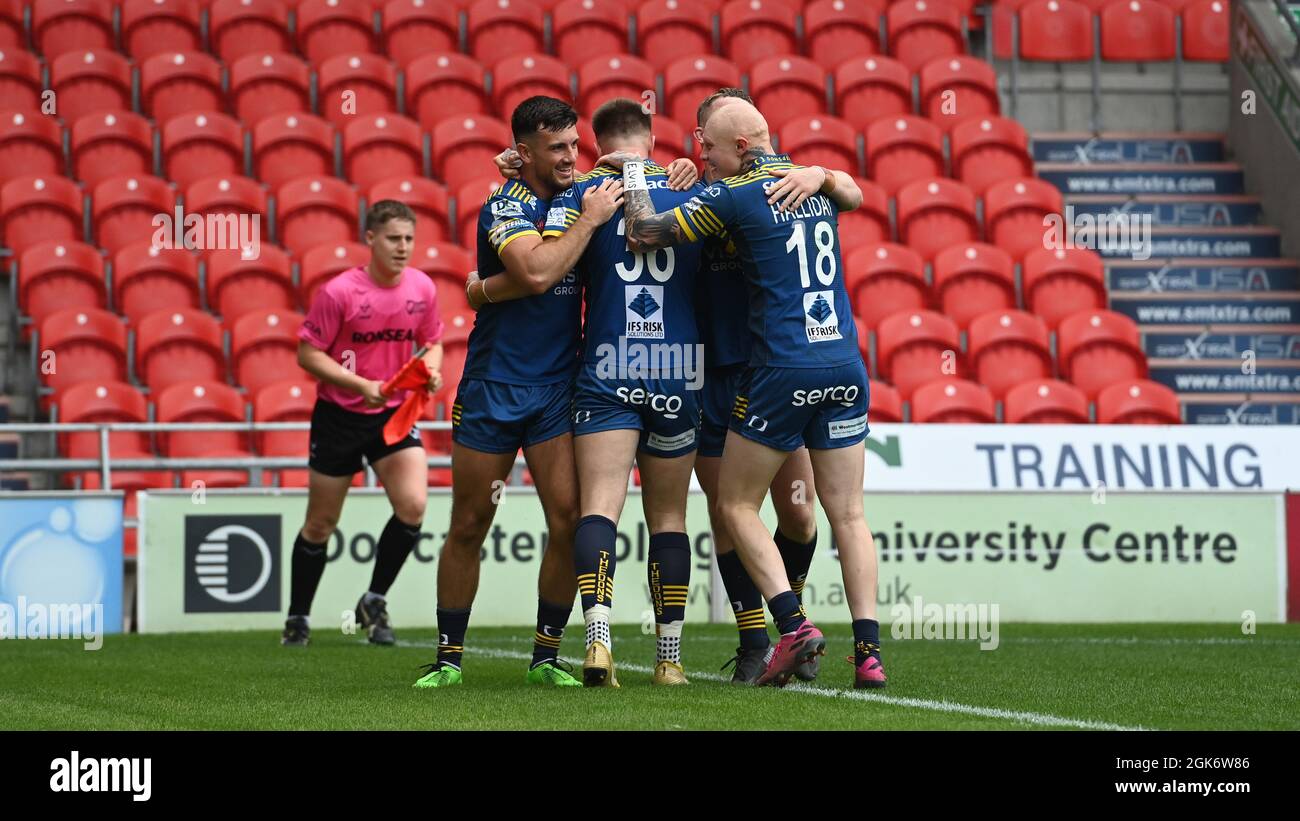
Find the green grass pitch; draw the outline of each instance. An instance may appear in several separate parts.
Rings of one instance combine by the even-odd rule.
[[[982,652],[974,641],[884,640],[889,687],[882,693],[851,690],[852,668],[843,660],[852,643],[847,625],[825,626],[830,644],[816,684],[777,689],[741,689],[726,684],[718,666],[732,656],[736,633],[731,625],[686,625],[683,660],[693,684],[682,688],[653,688],[649,682],[655,641],[635,627],[616,627],[614,648],[622,689],[531,689],[524,682],[532,628],[471,628],[467,640],[464,686],[447,690],[414,690],[419,665],[434,659],[436,636],[431,630],[400,630],[397,648],[370,647],[359,637],[318,629],[308,649],[280,648],[277,634],[265,632],[106,637],[102,650],[87,652],[78,641],[0,641],[0,729],[27,729],[1201,729],[1300,729],[1300,692],[1295,685],[1300,646],[1300,624],[1260,626],[1256,635],[1243,635],[1236,625],[1002,625],[999,649]],[[580,664],[581,631],[571,629],[562,646],[565,657]]]

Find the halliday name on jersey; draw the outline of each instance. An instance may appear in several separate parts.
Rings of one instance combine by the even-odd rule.
[[[835,295],[833,290],[808,291],[802,294],[806,339],[811,343],[843,339],[839,327],[839,320],[835,307]],[[804,220],[836,214],[834,207],[826,196],[818,194],[807,199],[796,208],[788,211],[781,211],[777,205],[769,206],[774,224],[784,224],[793,220]],[[802,247],[803,231],[797,230],[792,236],[791,242],[799,241]],[[821,269],[814,260],[814,272]],[[773,183],[765,183],[764,188],[768,189]],[[818,238],[814,237],[815,244]]]

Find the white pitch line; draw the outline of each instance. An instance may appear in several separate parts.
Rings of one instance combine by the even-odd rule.
[[[835,690],[813,687],[803,683],[785,687],[789,692],[835,698],[842,698],[943,712],[1014,721],[1033,725],[1109,731],[1140,731],[1147,728],[1120,725],[1107,722],[1066,718],[1049,714],[968,705],[954,702],[894,696],[858,690]],[[498,658],[531,659],[532,653],[485,648],[476,645],[467,650],[471,654]],[[717,682],[728,682],[730,678],[709,672],[689,671],[690,677]],[[639,673],[653,674],[653,668],[633,663],[620,663],[617,668]],[[397,646],[437,648],[436,642],[399,641]]]

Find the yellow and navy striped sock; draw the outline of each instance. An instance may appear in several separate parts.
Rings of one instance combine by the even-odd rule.
[[[603,516],[592,515],[581,518],[575,534],[574,557],[579,591],[586,629],[586,643],[588,647],[596,640],[610,648],[609,612],[612,606],[612,595],[616,558],[617,531],[614,522]]]
[[[855,654],[854,661],[855,667],[859,666],[870,656],[879,660],[881,656],[878,621],[871,619],[857,619],[852,622],[855,642]]]
[[[802,603],[802,595],[808,572],[816,551],[817,535],[815,531],[810,542],[802,543],[788,537],[778,529],[774,534],[774,540],[780,552],[789,582],[793,591]]]
[[[437,660],[460,668],[462,663],[462,656],[464,648],[464,641],[470,614],[470,608],[452,609],[436,608],[439,634],[439,642]]]
[[[554,661],[558,656],[558,651],[564,632],[564,628],[570,617],[572,606],[555,605],[539,598],[532,662],[530,666],[534,667],[545,661]]]
[[[736,618],[741,648],[748,649],[761,649],[771,645],[767,629],[762,597],[746,571],[737,552],[717,553],[718,568],[730,603]]]
[[[690,560],[690,539],[685,532],[651,534],[649,542],[647,571],[652,603],[655,613],[657,641],[657,661],[668,661],[680,665],[680,643],[689,588]]]

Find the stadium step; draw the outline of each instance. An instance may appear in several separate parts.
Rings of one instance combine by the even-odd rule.
[[[1131,318],[1141,326],[1232,325],[1264,326],[1275,329],[1300,324],[1300,291],[1273,292],[1206,293],[1200,292],[1162,293],[1114,293],[1110,295],[1110,309]]]
[[[1201,395],[1185,395],[1180,397],[1184,408],[1184,421],[1189,424],[1278,425],[1300,425],[1300,401],[1287,401],[1256,394],[1205,394]]]
[[[1179,394],[1180,400],[1190,394],[1246,393],[1255,396],[1265,396],[1274,401],[1300,401],[1300,361],[1258,360],[1248,370],[1242,361],[1212,361],[1190,362],[1182,360],[1153,360],[1149,361],[1150,379],[1166,386]]]
[[[1122,215],[1127,216],[1150,216],[1153,227],[1235,227],[1255,225],[1260,222],[1261,208],[1259,197],[1249,195],[1223,195],[1219,196],[1179,195],[1158,196],[1144,195],[1133,197],[1102,195],[1079,195],[1065,198],[1065,202],[1075,215],[1090,214],[1094,216]]]
[[[1241,364],[1249,354],[1260,361],[1271,360],[1300,361],[1300,325],[1275,326],[1263,325],[1236,325],[1217,324],[1206,326],[1140,326],[1144,351],[1150,359],[1175,360],[1190,362],[1224,360]]]
[[[1107,287],[1113,293],[1209,292],[1214,293],[1252,291],[1268,292],[1279,291],[1300,291],[1300,263],[1286,259],[1234,259],[1179,258],[1175,259],[1141,261],[1127,260],[1112,260],[1107,263]]]
[[[1076,163],[1088,165],[1102,163],[1164,163],[1169,164],[1216,163],[1224,161],[1226,155],[1224,135],[1213,133],[1135,133],[1117,132],[1096,134],[1080,133],[1037,133],[1032,138],[1031,157],[1037,163]]]
[[[1252,226],[1248,227],[1151,227],[1149,258],[1157,260],[1184,257],[1201,257],[1227,259],[1276,258],[1281,254],[1281,236],[1277,229],[1269,226]],[[1103,258],[1118,259],[1132,259],[1136,250],[1131,241],[1099,242],[1096,250]]]
[[[1166,163],[1122,163],[1090,164],[1040,162],[1036,164],[1036,175],[1058,188],[1065,195],[1090,194],[1194,194],[1210,195],[1240,194],[1244,192],[1243,168],[1236,162],[1213,162],[1190,164]]]

